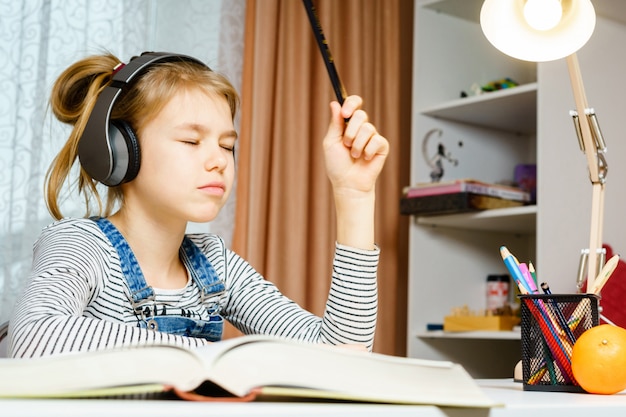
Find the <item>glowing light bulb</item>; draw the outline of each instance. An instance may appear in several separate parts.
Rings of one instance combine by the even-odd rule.
[[[524,16],[527,23],[536,30],[545,31],[552,29],[559,23],[562,17],[562,9],[560,0],[527,0],[523,10]]]

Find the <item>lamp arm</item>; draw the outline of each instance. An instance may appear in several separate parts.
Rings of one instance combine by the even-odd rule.
[[[591,219],[589,241],[589,252],[587,266],[587,287],[588,291],[592,288],[595,277],[601,267],[598,261],[602,245],[603,215],[604,209],[604,193],[607,167],[603,155],[599,155],[598,142],[594,137],[590,123],[589,112],[583,81],[576,53],[569,55],[566,59],[576,106],[578,127],[579,141],[586,156],[592,188],[592,196]],[[602,135],[597,130],[596,137]]]

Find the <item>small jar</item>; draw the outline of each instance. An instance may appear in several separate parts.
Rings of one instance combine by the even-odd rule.
[[[493,275],[488,275],[486,285],[486,308],[489,312],[506,306],[509,302],[509,275]]]

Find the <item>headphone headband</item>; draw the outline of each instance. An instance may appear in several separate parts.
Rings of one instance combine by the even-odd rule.
[[[78,154],[81,166],[92,178],[108,186],[115,186],[132,180],[138,173],[140,162],[140,153],[139,146],[136,136],[129,125],[122,120],[111,121],[111,113],[117,99],[124,88],[151,66],[157,63],[183,61],[193,62],[206,67],[204,63],[190,56],[163,52],[147,52],[138,57],[132,59],[125,65],[115,72],[109,85],[105,87],[97,99],[78,144]]]

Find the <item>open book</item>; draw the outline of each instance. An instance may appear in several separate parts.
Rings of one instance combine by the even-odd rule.
[[[159,345],[84,353],[73,353],[33,359],[0,359],[0,397],[18,398],[91,397],[159,392],[174,392],[182,399],[215,399],[211,387],[220,387],[234,400],[273,399],[287,400],[317,399],[406,404],[427,404],[464,407],[489,407],[495,405],[460,365],[444,361],[432,361],[398,357],[322,345],[300,343],[262,336],[244,336],[193,349]]]

